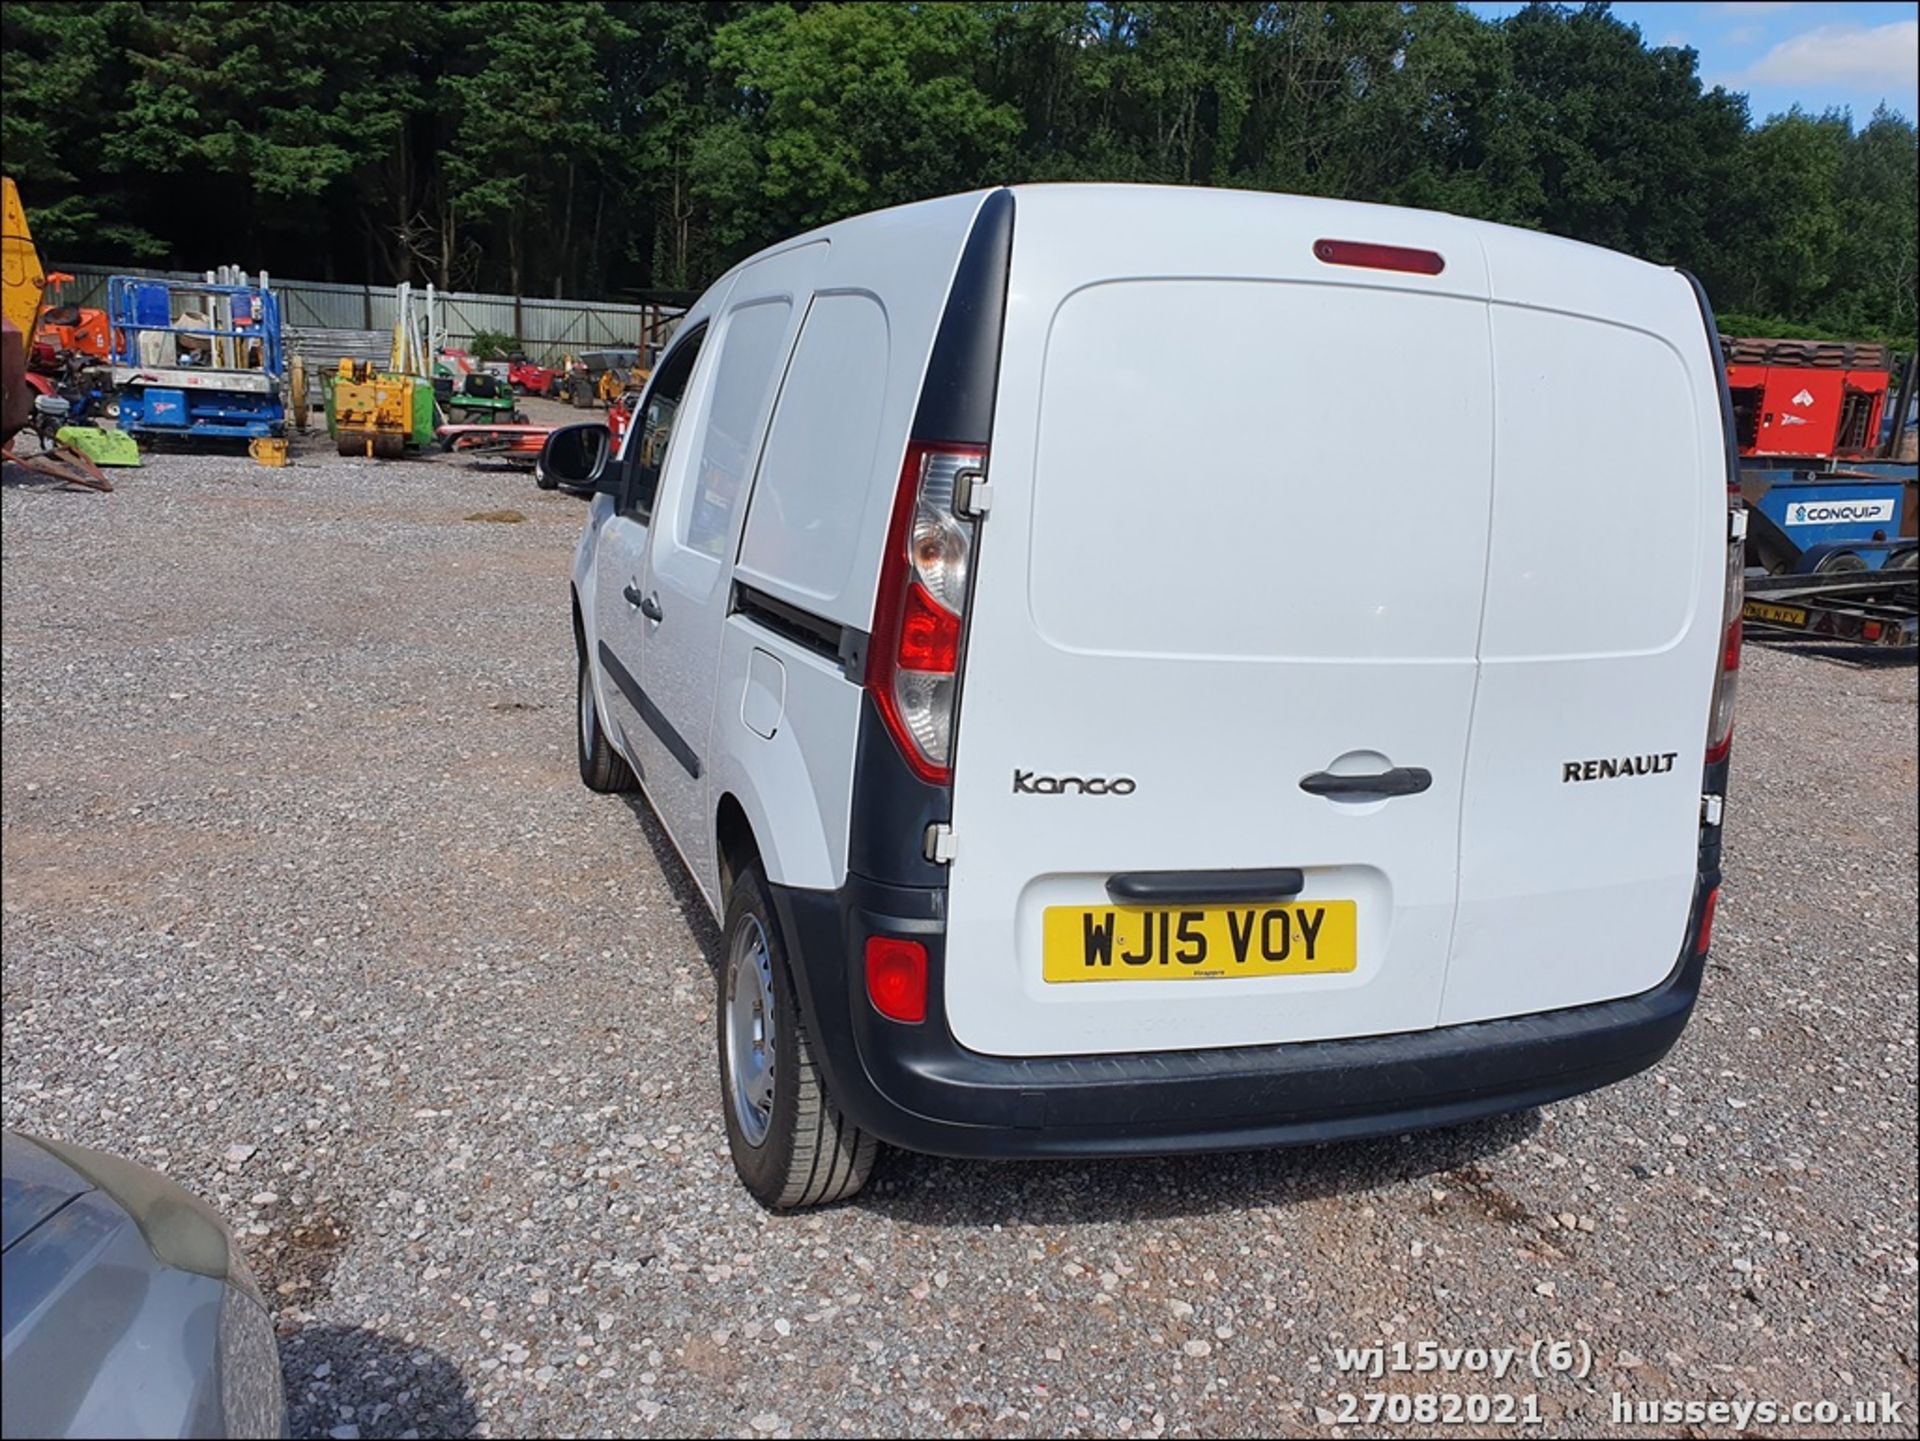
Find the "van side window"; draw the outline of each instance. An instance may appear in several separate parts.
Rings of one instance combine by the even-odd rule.
[[[890,496],[898,482],[898,463],[879,461],[879,446],[890,361],[889,315],[875,296],[859,292],[816,294],[804,319],[794,356],[779,394],[745,524],[738,570],[771,583],[774,590],[813,602],[837,602],[849,586],[868,498],[883,486]]]
[[[656,494],[677,428],[676,419],[706,333],[704,325],[681,337],[661,363],[646,394],[641,411],[632,422],[639,432],[631,438],[621,512],[644,524],[650,520]]]
[[[688,503],[680,508],[679,538],[687,548],[717,559],[723,558],[733,516],[752,469],[776,371],[787,354],[785,342],[792,306],[782,298],[749,302],[731,311],[721,345],[701,451],[692,478]]]

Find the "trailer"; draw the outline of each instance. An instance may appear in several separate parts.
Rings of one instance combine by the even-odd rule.
[[[108,278],[108,314],[113,330],[112,382],[120,391],[119,427],[136,433],[197,439],[253,439],[283,436],[285,427],[283,336],[278,300],[263,273],[256,284],[238,268],[224,266],[197,283],[119,275]]]
[[[1920,642],[1920,592],[1915,571],[1883,571],[1877,574],[1748,576],[1742,614],[1743,629],[1749,637],[1778,641],[1845,643],[1882,647],[1910,647]]]
[[[1915,389],[1915,363],[1908,357],[1896,397],[1893,393],[1894,355],[1883,345],[1852,342],[1722,338],[1739,455],[1747,568],[1741,624],[1754,639],[1894,647],[1914,645],[1920,597],[1920,538],[1920,468],[1903,448],[1901,424]]]
[[[1748,465],[1741,473],[1747,560],[1743,621],[1747,634],[1757,639],[1841,642],[1881,646],[1913,645],[1920,602],[1920,542],[1915,539],[1915,522],[1920,513],[1920,486],[1913,463],[1856,462],[1841,468],[1795,472]]]

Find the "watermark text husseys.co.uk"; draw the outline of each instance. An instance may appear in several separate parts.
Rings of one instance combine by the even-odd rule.
[[[1729,1426],[1742,1433],[1755,1425],[1849,1425],[1859,1427],[1895,1426],[1904,1422],[1905,1402],[1886,1392],[1848,1402],[1826,1401],[1781,1401],[1753,1398],[1718,1400],[1644,1399],[1613,1392],[1610,1403],[1610,1419],[1613,1425],[1681,1426]]]

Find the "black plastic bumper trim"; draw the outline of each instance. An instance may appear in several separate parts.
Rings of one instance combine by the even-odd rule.
[[[1665,982],[1637,996],[1550,1012],[1385,1036],[1179,1052],[1039,1058],[992,1057],[968,1050],[954,1040],[944,1012],[945,889],[888,886],[853,876],[838,892],[772,887],[810,1029],[836,1100],[864,1130],[906,1149],[962,1157],[1143,1155],[1303,1144],[1443,1126],[1540,1105],[1617,1081],[1656,1063],[1678,1039],[1696,1001],[1705,958],[1694,946],[1702,902],[1719,880],[1717,836],[1704,855],[1682,954]],[[903,1027],[874,1014],[861,989],[858,957],[871,933],[921,939],[930,954],[926,1023]]]

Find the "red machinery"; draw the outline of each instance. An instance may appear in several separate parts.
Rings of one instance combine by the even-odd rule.
[[[435,432],[444,450],[453,453],[494,459],[512,465],[533,466],[537,464],[546,440],[554,427],[525,424],[467,424],[441,426]],[[613,452],[617,455],[639,399],[638,394],[626,392],[616,399],[608,411],[607,423],[612,435]]]
[[[561,378],[563,373],[559,368],[537,365],[523,354],[515,354],[509,358],[508,371],[509,382],[516,392],[529,393],[540,396],[547,396],[553,393],[556,384]]]
[[[1875,344],[1798,340],[1722,338],[1742,457],[1805,457],[1858,460],[1875,456],[1888,394],[1892,357],[1887,347]]]
[[[34,336],[32,362],[33,368],[48,373],[57,372],[62,355],[71,351],[103,365],[111,359],[111,334],[105,311],[67,304],[60,298],[66,285],[74,281],[74,275],[53,271],[46,276],[49,298]]]

